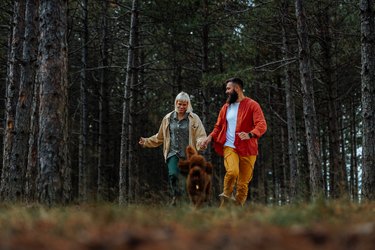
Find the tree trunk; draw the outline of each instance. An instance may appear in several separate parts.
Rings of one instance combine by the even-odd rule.
[[[140,192],[140,177],[138,153],[137,141],[139,133],[138,134],[137,117],[137,109],[139,82],[139,19],[138,15],[139,7],[138,5],[135,13],[134,36],[133,44],[134,52],[132,65],[133,71],[131,75],[130,100],[129,115],[129,147],[128,151],[129,155],[129,173],[131,173],[132,179],[131,177],[132,182],[130,183],[132,187],[132,197],[134,201],[137,201],[138,196]]]
[[[333,179],[331,184],[333,184],[330,188],[332,198],[338,198],[347,195],[348,186],[347,183],[347,175],[345,167],[342,161],[342,156],[340,152],[340,130],[338,112],[338,92],[337,83],[332,80],[332,72],[334,71],[332,65],[332,57],[331,53],[332,41],[330,28],[331,24],[330,19],[330,8],[322,5],[320,17],[320,37],[319,41],[322,52],[323,76],[324,82],[328,89],[328,109],[329,119],[328,123],[329,153],[329,164]]]
[[[28,148],[27,163],[25,179],[25,193],[26,201],[31,202],[35,202],[37,199],[37,179],[39,175],[38,146],[39,122],[39,97],[40,85],[38,81],[36,81],[37,73],[37,66],[35,62],[35,68],[30,68],[36,72],[32,72],[34,81],[33,96],[31,111],[30,129],[28,143]],[[37,38],[39,34],[39,19],[34,20],[36,26],[35,29],[35,43],[37,42]],[[36,63],[38,50],[38,45],[36,44],[35,47],[34,55],[31,54],[31,57]],[[37,1],[37,5],[35,7],[36,12],[34,17],[39,18],[38,10],[39,6],[39,1]],[[32,4],[33,0],[30,0],[28,4]],[[29,14],[31,15],[31,7]],[[31,44],[34,41],[30,41]]]
[[[25,181],[25,177],[27,166],[28,144],[30,133],[30,124],[35,80],[36,70],[37,44],[37,24],[38,15],[37,12],[38,8],[37,1],[33,0],[26,0],[26,6],[25,19],[26,23],[25,28],[25,38],[23,46],[23,55],[22,57],[23,63],[21,67],[21,75],[18,100],[16,112],[14,135],[14,142],[12,148],[10,160],[9,179],[9,191],[8,198],[12,201],[19,201],[24,197]]]
[[[16,0],[14,3],[12,26],[12,32],[10,35],[8,62],[6,88],[6,104],[5,111],[6,113],[5,118],[6,122],[5,129],[3,147],[3,165],[0,190],[1,198],[6,200],[8,198],[10,190],[9,176],[10,170],[10,157],[14,139],[14,134],[16,111],[19,89],[20,76],[21,66],[20,68],[21,63],[20,58],[22,58],[23,48],[24,29],[25,1],[21,0]]]
[[[201,67],[202,75],[201,79],[204,79],[205,75],[209,73],[209,34],[210,28],[208,19],[210,14],[209,11],[209,0],[203,0],[203,19],[204,21],[202,29],[202,65]],[[210,107],[212,102],[210,100],[211,93],[210,92],[210,84],[203,85],[203,100],[202,117],[202,121],[204,128],[211,128],[210,119]],[[212,155],[211,148],[210,148],[204,152],[205,158],[209,161],[211,161]]]
[[[38,157],[39,159],[38,152],[38,143],[39,125],[38,120],[39,122],[39,95],[40,87],[39,82],[36,82],[34,88],[34,93],[33,98],[31,118],[30,131],[30,135],[28,145],[29,149],[28,152],[28,160],[26,172],[26,176],[25,193],[26,201],[33,202],[37,200],[37,179],[40,175],[40,171]]]
[[[67,61],[67,1],[51,0],[41,0],[39,9],[40,13],[40,30],[38,58],[39,60],[38,79],[40,83],[39,130],[39,145],[40,178],[38,184],[38,190],[39,200],[43,203],[50,205],[69,202],[71,198],[71,181],[70,179],[71,171],[68,160],[68,117],[67,100],[68,96]]]
[[[307,144],[308,159],[309,163],[311,192],[312,198],[317,198],[317,196],[321,195],[323,191],[323,184],[321,168],[321,164],[319,136],[317,122],[314,100],[314,92],[311,69],[309,42],[307,31],[306,17],[303,8],[303,0],[296,0],[295,3],[297,22],[297,26],[299,50],[299,68],[301,80],[301,86],[303,98],[303,110],[305,125]]]
[[[79,154],[79,188],[78,193],[80,201],[86,201],[87,199],[87,158],[88,124],[88,111],[87,88],[87,81],[86,72],[88,56],[88,48],[87,44],[89,39],[88,24],[88,0],[83,0],[82,5],[82,17],[83,21],[82,36],[82,48],[80,82],[81,109],[80,126]]]
[[[267,171],[266,166],[267,166],[264,162],[263,155],[261,154],[257,156],[256,165],[260,166],[264,166],[265,167],[254,168],[254,173],[257,173],[257,180],[255,190],[256,188],[255,193],[256,199],[253,199],[264,204],[268,203],[267,202],[267,186],[266,181],[267,183],[266,177]],[[252,183],[251,181],[251,185],[253,185]],[[261,152],[263,151],[258,151]]]
[[[292,89],[291,76],[291,70],[289,64],[285,64],[284,71],[283,85],[285,86],[286,104],[287,125],[288,133],[288,154],[290,169],[290,176],[289,193],[291,202],[295,201],[298,197],[298,192],[299,188],[297,187],[298,179],[298,168],[299,166],[298,161],[297,136],[296,127],[295,106]],[[290,57],[291,53],[289,47],[289,41],[287,31],[286,21],[289,15],[288,10],[288,0],[283,2],[281,19],[282,23],[282,47],[283,59],[286,60]]]
[[[362,110],[363,126],[362,149],[362,191],[365,199],[371,200],[375,200],[375,90],[374,84],[375,80],[375,26],[374,22],[375,20],[374,5],[372,0],[360,0],[361,22],[361,41],[362,69],[361,74],[362,88]]]
[[[201,37],[202,41],[202,59],[201,70],[202,75],[201,77],[203,81],[205,74],[209,73],[209,59],[208,55],[209,49],[208,51],[209,37],[209,29],[208,18],[209,14],[208,7],[208,2],[209,1],[205,0],[203,2],[203,16],[204,24],[203,24]],[[202,122],[205,128],[209,127],[208,126],[209,116],[209,108],[210,104],[209,97],[210,96],[209,91],[209,85],[207,86],[203,86],[203,95],[204,99],[203,106],[202,118]]]
[[[132,0],[132,8],[129,39],[127,64],[125,84],[124,91],[123,114],[122,124],[121,141],[121,146],[119,176],[120,176],[119,185],[119,204],[126,204],[129,200],[129,196],[132,192],[130,183],[132,183],[131,176],[130,167],[131,163],[129,160],[129,147],[130,135],[129,131],[130,109],[130,91],[131,79],[133,79],[134,62],[135,38],[137,32],[138,18],[138,0]]]
[[[283,156],[287,154],[287,153],[283,151],[285,148],[283,144],[284,138],[284,131],[285,121],[277,117],[279,116],[271,116],[270,123],[270,128],[275,128],[270,131],[271,133],[270,137],[272,138],[270,147],[272,158],[272,167],[271,171],[272,175],[268,180],[270,184],[269,186],[271,191],[269,199],[275,204],[285,203],[284,188],[284,172],[285,166],[283,160]],[[270,88],[269,98],[269,108],[277,114],[281,114],[281,105],[273,105],[275,104],[279,104],[284,102],[282,94],[280,90],[281,88],[281,79],[279,78],[276,86]]]
[[[358,201],[358,175],[357,144],[357,128],[356,124],[357,124],[356,114],[355,109],[356,111],[354,100],[355,97],[350,97],[350,112],[351,116],[350,123],[350,143],[351,147],[350,152],[350,190],[351,196],[353,201]]]
[[[98,167],[98,199],[108,201],[110,196],[109,181],[109,169],[110,165],[109,160],[109,123],[109,111],[108,88],[108,68],[107,70],[108,62],[108,26],[107,21],[108,5],[108,1],[103,1],[102,6],[101,49],[101,63],[100,82],[99,105],[99,136],[98,141],[99,145],[99,149],[98,156],[99,154]]]
[[[271,165],[266,169],[265,174],[266,179],[265,183],[266,197],[266,204],[267,204],[269,200],[273,202],[275,202],[276,194],[275,195],[276,186],[275,177],[276,173],[276,169],[275,165],[278,164],[279,160],[279,155],[276,148],[280,145],[276,142],[278,137],[278,129],[274,129],[270,134],[271,139],[272,138],[270,142],[270,155],[272,155]],[[267,124],[268,122],[270,127],[278,128],[278,126],[276,122],[275,123],[276,116],[272,116],[267,122]],[[268,99],[273,99],[275,95],[273,95]]]
[[[323,131],[323,135],[321,139],[321,143],[322,159],[323,182],[324,188],[324,194],[326,198],[329,197],[330,190],[332,185],[331,182],[332,178],[333,179],[330,175],[331,172],[328,166],[327,145],[327,139],[325,135],[329,133],[325,133],[327,129],[325,125],[322,129]]]
[[[280,193],[279,195],[281,204],[285,204],[287,200],[288,195],[287,184],[287,173],[289,173],[287,165],[286,157],[287,153],[286,145],[287,145],[285,141],[286,135],[285,130],[286,132],[285,125],[282,125],[280,129],[281,130],[280,137],[281,142],[280,140],[281,147],[279,151],[280,157],[280,166],[279,171],[280,171],[277,176],[280,187]]]

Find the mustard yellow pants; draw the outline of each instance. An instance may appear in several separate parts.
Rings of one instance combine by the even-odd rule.
[[[233,148],[225,146],[224,149],[224,164],[226,172],[224,179],[224,195],[227,197],[231,197],[237,180],[236,193],[235,197],[238,204],[243,205],[246,201],[248,193],[248,185],[251,180],[253,176],[253,172],[254,166],[256,159],[256,155],[241,157],[237,153]]]

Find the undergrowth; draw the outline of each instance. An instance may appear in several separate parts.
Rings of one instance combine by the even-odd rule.
[[[215,226],[229,226],[233,227],[251,224],[262,224],[286,227],[295,226],[309,226],[318,223],[338,225],[353,222],[357,223],[375,221],[375,203],[366,203],[358,204],[347,202],[333,202],[321,201],[319,202],[294,205],[274,206],[267,206],[255,204],[248,204],[244,207],[228,207],[224,208],[206,207],[199,209],[194,209],[188,204],[173,207],[158,205],[133,204],[125,206],[121,206],[113,204],[88,204],[50,208],[35,204],[16,204],[10,205],[4,204],[0,205],[0,233],[7,233],[17,232],[17,230],[37,230],[41,228],[47,228],[58,234],[70,235],[91,228],[104,227],[119,224],[142,227],[155,227],[177,225],[187,228],[200,230]]]

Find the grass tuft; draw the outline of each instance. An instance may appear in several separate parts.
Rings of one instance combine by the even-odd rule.
[[[103,227],[115,224],[137,225],[141,227],[149,227],[163,225],[180,225],[184,227],[199,230],[222,225],[238,226],[248,223],[261,223],[285,227],[297,225],[308,227],[317,223],[341,224],[351,222],[366,222],[374,220],[375,204],[371,203],[356,204],[348,202],[317,202],[307,204],[276,206],[265,206],[254,204],[250,204],[243,208],[237,207],[220,208],[214,207],[205,207],[201,209],[194,209],[188,204],[172,207],[157,205],[134,204],[126,206],[122,206],[111,204],[102,204],[98,205],[88,204],[63,207],[48,208],[40,205],[29,205],[21,204],[0,206],[0,233],[12,233],[21,230],[32,230],[42,228],[53,228],[57,234],[69,234],[95,227]]]

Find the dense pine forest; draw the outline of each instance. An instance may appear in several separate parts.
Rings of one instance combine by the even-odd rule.
[[[4,202],[38,202],[49,205],[94,202],[108,202],[117,204],[166,203],[168,199],[167,171],[161,148],[145,149],[137,145],[140,136],[150,136],[156,133],[165,114],[174,109],[174,99],[181,90],[190,94],[194,112],[200,116],[207,133],[212,131],[220,108],[225,101],[225,80],[231,77],[239,77],[245,81],[245,95],[257,101],[263,109],[268,125],[267,133],[259,140],[259,151],[253,179],[249,187],[249,201],[262,204],[289,204],[300,201],[344,199],[354,203],[375,199],[375,4],[370,0],[174,0],[143,1],[139,0],[3,0],[0,4],[0,66],[1,172],[0,199]],[[213,163],[213,201],[221,192],[225,171],[222,160],[210,145],[202,154]]]

